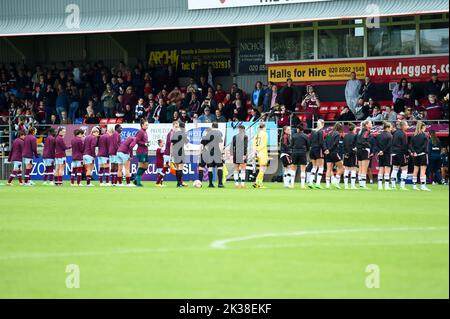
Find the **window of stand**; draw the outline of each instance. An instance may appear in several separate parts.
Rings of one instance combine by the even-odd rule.
[[[445,14],[432,14],[416,16],[381,17],[379,27],[367,28],[364,19],[341,20],[337,21],[330,20],[315,22],[296,23],[272,25],[267,28],[269,45],[268,62],[325,60],[373,57],[404,56],[410,56],[434,54],[449,54],[449,29],[448,25],[449,15]]]

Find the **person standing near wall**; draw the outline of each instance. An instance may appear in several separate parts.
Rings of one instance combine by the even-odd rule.
[[[357,106],[360,95],[361,82],[357,79],[357,76],[355,72],[353,72],[352,71],[350,80],[347,82],[345,90],[345,96],[347,104],[347,105],[351,111],[355,114],[356,106]]]

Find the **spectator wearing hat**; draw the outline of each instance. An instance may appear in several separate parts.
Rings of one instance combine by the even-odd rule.
[[[198,119],[199,123],[212,123],[216,121],[216,119],[215,115],[212,115],[209,107],[206,107],[204,110],[204,114],[201,115]]]

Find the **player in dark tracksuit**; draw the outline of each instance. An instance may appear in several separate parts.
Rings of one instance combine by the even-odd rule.
[[[369,166],[373,143],[373,136],[371,135],[372,123],[370,120],[367,120],[362,123],[362,127],[360,132],[358,133],[356,143],[357,153],[357,157],[359,168],[359,186],[363,189],[367,189],[366,184],[367,174]]]
[[[428,164],[428,146],[429,140],[425,132],[426,130],[426,124],[420,121],[416,125],[416,131],[414,135],[411,139],[410,146],[411,153],[414,159],[413,184],[413,190],[431,191],[426,185],[426,171]],[[417,186],[419,171],[420,173],[420,181],[421,185],[420,190]]]
[[[349,133],[345,136],[343,140],[344,148],[344,183],[345,189],[348,189],[348,182],[351,174],[351,188],[356,190],[356,174],[358,165],[357,161],[356,152],[356,140],[357,136],[354,132],[356,127],[351,123],[348,125],[349,129]]]
[[[292,132],[290,126],[285,126],[282,130],[280,141],[280,157],[283,167],[283,177],[284,187],[288,188],[292,188],[294,186],[296,170],[294,169],[292,159],[292,155],[291,136]]]
[[[378,175],[378,189],[383,191],[383,177],[384,179],[385,190],[391,190],[390,185],[390,176],[392,163],[391,158],[392,135],[391,131],[393,126],[388,122],[384,122],[383,127],[383,131],[376,138],[376,151],[378,155],[379,170]]]
[[[238,188],[245,188],[246,172],[246,168],[248,153],[248,142],[249,140],[246,134],[246,129],[244,125],[239,125],[238,130],[239,130],[238,134],[233,137],[231,149],[233,158],[234,170],[234,174],[235,186]]]
[[[393,135],[391,152],[392,162],[393,167],[392,168],[391,178],[392,188],[396,189],[397,178],[400,168],[401,170],[401,177],[400,190],[409,190],[405,187],[408,171],[408,165],[409,151],[408,140],[406,132],[409,127],[407,121],[401,121],[397,130],[394,126],[393,129]]]
[[[332,132],[326,137],[325,142],[325,152],[327,164],[326,181],[326,188],[329,189],[332,183],[335,188],[341,189],[339,184],[343,172],[343,163],[342,159],[339,154],[339,146],[343,129],[342,124],[338,122],[335,125]],[[337,168],[336,176],[334,176],[333,170],[335,164]]]
[[[300,168],[301,184],[301,189],[305,189],[306,179],[307,154],[310,149],[310,142],[308,136],[304,133],[304,129],[303,125],[299,125],[296,130],[296,132],[292,133],[291,141],[292,151],[292,160],[294,173],[299,165]],[[295,174],[294,179],[295,181]]]
[[[308,186],[311,188],[315,187],[319,189],[323,188],[320,185],[322,178],[324,170],[324,131],[323,133],[324,121],[322,120],[318,120],[316,130],[313,130],[310,136],[310,159],[312,163],[313,167],[311,171],[310,179],[308,182]],[[317,180],[316,177],[316,172],[317,174]],[[316,184],[314,185],[315,180]]]

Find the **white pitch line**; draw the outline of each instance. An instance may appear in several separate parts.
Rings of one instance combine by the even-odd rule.
[[[356,233],[375,232],[392,232],[429,231],[444,230],[448,230],[448,227],[424,227],[420,228],[408,227],[404,227],[402,228],[371,228],[349,229],[320,230],[300,231],[295,232],[275,233],[268,233],[258,234],[240,237],[237,237],[220,240],[215,241],[210,244],[210,247],[216,249],[226,249],[229,243],[245,241],[257,239],[267,238],[282,237],[291,237],[313,235],[340,234]]]
[[[213,249],[226,249],[228,243],[256,239],[271,237],[288,237],[313,235],[351,233],[370,232],[384,232],[427,231],[448,230],[448,227],[436,227],[412,228],[372,228],[329,230],[319,230],[279,233],[271,233],[232,238],[223,240],[215,241],[210,246],[159,248],[146,248],[124,249],[105,251],[64,252],[26,252],[0,256],[0,261],[14,260],[19,259],[40,259],[53,258],[76,257],[86,257],[105,256],[135,254],[158,253],[166,253],[186,251],[207,251]],[[448,244],[448,241],[438,241],[429,241],[401,243],[397,242],[381,243],[362,243],[354,244],[358,246],[377,245],[401,245],[405,244],[409,245],[420,244]],[[237,247],[233,249],[261,249],[299,247],[308,246],[308,243],[300,243],[296,244],[264,245],[258,245],[250,247]],[[322,246],[352,246],[353,244],[349,243],[322,243]],[[320,242],[317,246],[321,246]]]

